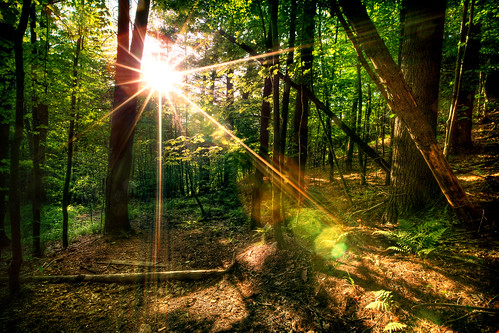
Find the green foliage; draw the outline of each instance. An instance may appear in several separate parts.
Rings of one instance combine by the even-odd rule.
[[[376,231],[375,233],[386,237],[393,245],[388,247],[387,249],[406,253],[413,253],[423,257],[428,255],[432,252],[437,249],[447,228],[445,221],[438,219],[426,219],[424,220],[417,220],[413,221],[409,220],[400,220],[400,224],[397,230],[388,230]]]
[[[384,332],[390,332],[388,333],[395,332],[396,332],[404,330],[407,326],[407,325],[397,322],[391,322],[386,325],[385,326],[383,329]]]
[[[374,301],[369,303],[365,308],[367,309],[371,309],[376,311],[385,312],[390,310],[393,304],[392,293],[391,291],[381,290],[374,292],[375,297]]]

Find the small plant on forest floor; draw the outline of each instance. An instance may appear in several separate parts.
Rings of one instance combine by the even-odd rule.
[[[387,230],[377,231],[375,233],[386,237],[393,245],[388,247],[387,249],[406,253],[413,253],[423,257],[428,255],[435,250],[440,245],[443,235],[447,229],[445,221],[438,219],[419,220],[421,221],[400,220],[400,224],[396,231]]]
[[[255,231],[261,235],[261,243],[264,244],[271,234],[273,230],[271,225],[270,224],[266,224],[264,227],[258,228]]]
[[[374,292],[375,296],[375,300],[367,305],[366,305],[365,309],[370,309],[381,313],[381,315],[376,322],[376,323],[384,316],[391,311],[394,305],[394,301],[393,300],[391,291],[379,290]],[[408,325],[394,321],[390,321],[392,322],[387,323],[383,329],[384,332],[396,332],[404,330]]]

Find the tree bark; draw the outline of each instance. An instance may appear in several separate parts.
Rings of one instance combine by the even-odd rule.
[[[405,80],[410,87],[417,104],[425,112],[422,116],[431,125],[432,135],[436,140],[436,125],[438,109],[438,98],[443,28],[445,12],[445,0],[429,1],[408,0],[406,3],[400,66]],[[390,197],[385,216],[386,221],[394,223],[400,218],[405,218],[423,209],[430,203],[434,203],[435,199],[438,194],[438,187],[423,157],[414,143],[401,120],[398,116],[394,123],[393,150],[393,167],[391,172]],[[423,29],[428,32],[424,34],[420,33]]]
[[[472,118],[475,98],[475,94],[479,81],[479,77],[478,73],[479,67],[480,40],[478,36],[480,28],[478,24],[474,23],[474,1],[472,0],[469,10],[469,16],[467,25],[464,51],[462,57],[462,63],[460,63],[456,70],[457,75],[455,81],[455,87],[456,93],[452,102],[448,136],[444,153],[451,153],[455,151],[472,147]],[[460,61],[458,51],[458,62]]]
[[[301,88],[297,93],[295,104],[295,111],[293,123],[294,136],[293,137],[293,144],[291,154],[295,161],[297,169],[294,173],[293,177],[300,188],[304,188],[304,175],[308,154],[308,129],[309,107],[309,97]],[[310,90],[312,90],[313,74],[312,68],[313,62],[313,45],[315,28],[314,19],[316,12],[316,5],[315,0],[308,0],[302,2],[302,26],[300,39],[300,43],[303,48],[300,51],[300,62],[303,66],[300,66],[300,84]]]
[[[272,163],[274,167],[280,172],[281,168],[281,152],[280,115],[279,77],[277,73],[272,76],[272,91],[273,127]],[[281,195],[280,191],[281,183],[281,179],[280,175],[274,173],[272,177],[272,220],[274,231],[274,236],[277,242],[278,248],[284,248],[285,244],[282,232],[282,220],[280,212],[281,208]],[[279,49],[278,24],[278,14],[279,0],[269,0],[269,3],[271,15],[271,31],[272,51],[276,52],[272,57],[272,71],[279,71],[279,55],[277,52]]]
[[[71,96],[70,115],[70,122],[68,132],[68,146],[65,178],[63,190],[62,209],[63,214],[62,231],[62,236],[63,248],[68,247],[68,227],[69,221],[68,212],[68,208],[71,199],[70,184],[72,168],[74,142],[75,120],[76,122],[77,112],[76,108],[78,81],[78,64],[81,48],[82,40],[82,36],[79,36],[76,45],[73,66],[73,83]]]
[[[106,200],[104,233],[117,234],[131,230],[128,214],[128,189],[131,167],[134,130],[137,122],[137,101],[139,70],[142,56],[149,12],[150,0],[139,0],[136,15],[131,45],[129,49],[129,0],[119,0],[118,27],[118,36],[117,59],[113,108],[114,112],[112,116],[108,170],[106,186]]]
[[[280,132],[281,137],[280,142],[281,144],[280,149],[280,153],[283,158],[285,156],[285,152],[287,137],[287,133],[289,113],[290,91],[291,85],[287,82],[285,82],[284,87],[282,99],[281,126],[280,124],[281,131]],[[290,50],[287,55],[286,62],[286,75],[289,75],[290,71],[290,68],[293,64],[295,40],[296,38],[296,11],[297,9],[296,0],[291,0],[290,9],[290,19],[289,34],[288,47]]]
[[[23,282],[32,282],[34,281],[56,283],[78,283],[85,282],[108,283],[122,283],[126,284],[133,283],[142,283],[148,281],[156,281],[158,282],[174,280],[184,280],[188,281],[205,279],[222,276],[230,271],[232,267],[231,265],[229,268],[225,269],[188,270],[184,271],[170,271],[150,272],[128,273],[106,274],[84,275],[86,274],[72,275],[56,275],[22,277]]]
[[[423,156],[451,207],[455,210],[458,215],[471,226],[476,217],[474,208],[453,172],[440,147],[435,137],[435,133],[429,122],[425,120],[425,112],[417,103],[410,88],[404,78],[400,70],[393,60],[386,46],[378,34],[365,9],[359,0],[341,0],[341,5],[345,14],[352,26],[357,40],[374,66],[377,74],[386,88],[387,102],[393,112],[397,114],[405,124],[412,139]]]
[[[12,260],[9,269],[9,288],[11,295],[17,294],[20,288],[19,279],[19,273],[23,259],[22,254],[20,222],[21,222],[20,209],[19,170],[20,148],[23,137],[25,105],[24,96],[25,80],[23,49],[23,39],[27,26],[30,12],[31,0],[23,0],[22,10],[19,23],[15,33],[14,47],[16,78],[16,92],[15,125],[14,136],[11,145],[10,174],[9,206],[11,225]]]

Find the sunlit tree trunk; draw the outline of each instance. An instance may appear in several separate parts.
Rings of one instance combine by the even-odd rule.
[[[119,0],[118,19],[118,39],[116,75],[115,79],[116,83],[115,87],[113,107],[114,112],[112,116],[110,142],[110,149],[108,167],[108,173],[106,185],[106,211],[104,231],[109,234],[116,234],[129,231],[130,227],[128,212],[128,188],[131,168],[133,140],[135,127],[137,120],[137,100],[135,95],[138,91],[138,84],[139,74],[136,70],[140,69],[149,12],[150,0],[139,0],[136,14],[131,46],[129,48],[129,0]]]

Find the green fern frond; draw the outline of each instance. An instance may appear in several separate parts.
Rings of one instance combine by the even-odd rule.
[[[383,312],[387,311],[389,309],[389,305],[385,302],[380,300],[376,300],[366,305],[366,307],[364,308]]]
[[[389,333],[393,332],[397,332],[405,329],[407,326],[408,325],[397,322],[390,322],[384,327],[383,331],[389,332]]]
[[[393,302],[392,297],[391,291],[382,290],[378,290],[378,291],[373,292],[375,296],[376,300],[368,304],[365,308],[367,309],[371,309],[384,312],[387,311],[391,308]]]
[[[425,256],[437,249],[443,236],[447,229],[444,224],[444,221],[432,219],[419,221],[419,225],[407,220],[400,220],[399,227],[397,230],[391,231],[382,230],[374,233],[386,237],[393,245],[387,248],[393,250],[399,252],[414,253],[421,256]]]

